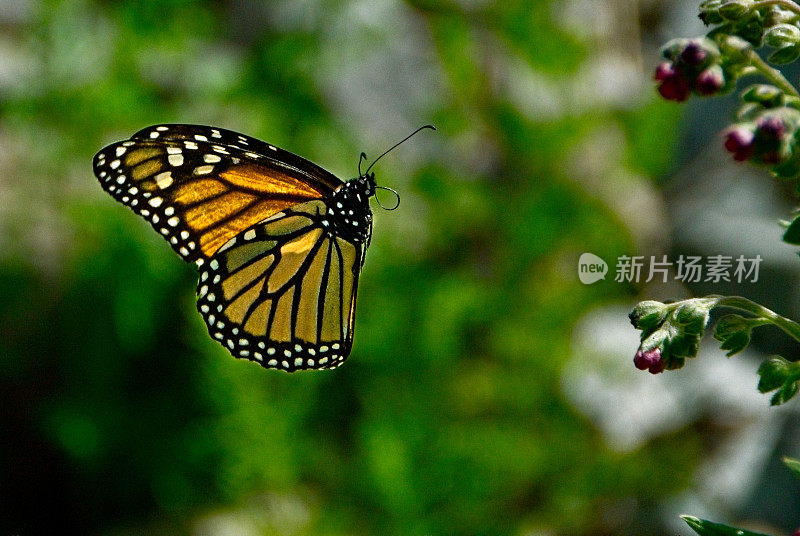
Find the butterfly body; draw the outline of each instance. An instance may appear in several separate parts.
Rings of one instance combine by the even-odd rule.
[[[107,146],[95,156],[94,171],[105,191],[149,221],[183,259],[199,266],[198,307],[211,335],[236,357],[252,360],[265,367],[286,370],[333,368],[345,361],[352,347],[357,284],[372,231],[372,213],[368,201],[375,193],[374,174],[366,173],[346,183],[301,157],[254,138],[223,129],[194,125],[155,125],[133,135],[130,139]]]

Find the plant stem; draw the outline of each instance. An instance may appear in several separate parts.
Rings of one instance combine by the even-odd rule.
[[[800,97],[800,94],[794,86],[784,77],[780,71],[771,67],[752,49],[748,49],[747,52],[748,57],[752,66],[775,85],[786,93],[796,97]]]
[[[717,301],[715,305],[730,307],[742,310],[748,312],[765,319],[781,329],[795,339],[800,341],[800,324],[782,316],[764,307],[759,304],[745,298],[737,296],[716,296]]]
[[[800,14],[800,6],[794,2],[790,0],[761,0],[754,2],[753,7],[756,9],[769,7],[773,6],[777,6],[794,12]]]

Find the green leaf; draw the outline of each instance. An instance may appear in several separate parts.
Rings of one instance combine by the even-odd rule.
[[[780,356],[775,355],[771,357],[763,362],[760,366],[757,372],[760,377],[758,388],[760,392],[765,393],[781,387],[790,377],[792,364],[787,360]]]
[[[790,45],[779,49],[769,56],[768,61],[775,64],[782,65],[794,62],[796,60],[800,57],[800,46],[796,45]]]
[[[787,457],[784,457],[783,460],[784,464],[796,475],[794,476],[800,477],[800,460],[795,459]]]
[[[725,20],[722,17],[719,13],[719,9],[722,4],[722,0],[706,0],[700,6],[700,11],[699,18],[707,25],[719,24]]]
[[[724,18],[728,20],[735,21],[747,14],[752,6],[752,0],[730,0],[719,7],[719,14]]]
[[[800,40],[800,30],[795,25],[783,23],[771,27],[766,33],[765,38],[765,43],[769,46],[776,48],[780,48],[792,45],[796,45]]]
[[[800,386],[797,381],[793,381],[787,383],[776,392],[773,396],[770,402],[772,406],[780,405],[786,402],[792,398],[796,395]]]
[[[766,534],[753,532],[729,526],[723,524],[715,523],[692,516],[685,515],[680,517],[700,536],[771,536]]]
[[[660,302],[651,300],[641,302],[636,305],[629,315],[629,319],[634,327],[648,334],[658,328],[665,318],[669,311],[668,306]]]
[[[761,105],[766,108],[773,108],[781,106],[784,101],[784,93],[775,86],[766,84],[756,84],[747,88],[742,95],[742,101],[750,103],[756,103]]]
[[[800,245],[800,215],[799,214],[789,225],[783,236],[783,241],[793,245]]]
[[[744,350],[749,344],[750,340],[750,336],[749,332],[740,332],[730,336],[721,344],[720,348],[727,351],[726,356],[730,357]]]
[[[725,354],[729,357],[741,351],[749,345],[751,335],[752,325],[748,320],[740,315],[732,314],[721,318],[717,324],[714,335],[715,339],[721,342],[721,349],[729,351]]]

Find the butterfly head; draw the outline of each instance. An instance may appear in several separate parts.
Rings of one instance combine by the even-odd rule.
[[[394,189],[382,186],[376,184],[374,172],[370,172],[371,167],[380,157],[374,161],[367,169],[365,172],[361,173],[361,163],[367,158],[365,153],[362,152],[360,156],[358,168],[359,170],[359,177],[352,182],[358,181],[361,184],[367,198],[375,196],[380,207],[386,210],[395,210],[399,205],[400,199],[399,195]],[[377,196],[376,192],[378,189],[392,192],[395,198],[395,203],[389,207],[385,206]]]

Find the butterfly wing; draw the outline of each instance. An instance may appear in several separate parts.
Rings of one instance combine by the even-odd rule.
[[[332,174],[303,158],[256,139],[223,129],[193,125],[157,125],[141,130],[129,140],[110,145],[98,152],[94,160],[94,171],[104,189],[115,198],[148,220],[183,259],[202,265],[235,236],[267,217],[297,204],[328,197],[343,183]]]
[[[304,181],[321,185],[331,190],[338,188],[342,182],[335,176],[316,164],[302,157],[273,145],[249,136],[233,131],[221,128],[187,124],[163,124],[145,128],[134,134],[131,139],[148,140],[157,139],[171,141],[206,143],[240,150],[251,153],[252,157],[263,160],[271,161],[273,166],[284,171],[290,175],[302,177]],[[159,135],[154,138],[154,131]]]
[[[279,368],[289,371],[304,369],[334,368],[343,362],[349,354],[352,345],[357,284],[366,243],[353,243],[332,233],[326,222],[327,207],[323,201],[312,201],[294,206],[275,214],[233,238],[216,253],[209,263],[201,267],[198,288],[198,309],[205,320],[210,333],[236,357],[253,360],[268,368]]]

